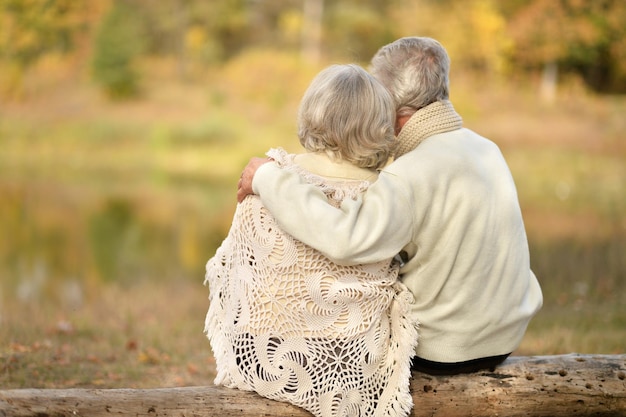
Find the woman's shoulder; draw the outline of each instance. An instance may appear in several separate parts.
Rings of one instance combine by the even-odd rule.
[[[371,183],[377,179],[377,172],[362,169],[342,161],[334,161],[322,153],[291,154],[280,148],[268,150],[267,156],[273,159],[278,167],[296,173],[307,183],[320,187],[328,197],[334,200],[341,200],[346,197],[354,198],[359,194],[367,190]]]
[[[358,167],[346,161],[334,159],[322,152],[316,153],[305,153],[293,154],[287,153],[283,148],[275,148],[268,151],[266,155],[272,159],[279,168],[295,171],[303,176],[320,178],[321,180],[331,182],[359,182],[363,181],[372,182],[376,180],[378,172],[368,169]]]

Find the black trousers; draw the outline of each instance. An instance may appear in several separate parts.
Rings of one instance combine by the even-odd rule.
[[[417,356],[413,357],[412,370],[433,375],[453,375],[477,372],[483,370],[493,370],[498,365],[502,363],[511,353],[507,354],[476,359],[462,362],[446,363],[429,361],[418,357]]]

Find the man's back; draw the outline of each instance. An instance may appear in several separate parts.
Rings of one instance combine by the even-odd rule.
[[[505,161],[496,145],[465,128],[430,137],[413,150],[400,158],[383,171],[379,180],[396,184],[386,184],[405,194],[398,201],[406,200],[414,218],[411,242],[405,247],[406,263],[401,270],[403,281],[415,295],[413,314],[421,323],[421,339],[416,352],[419,357],[438,362],[457,362],[508,353],[517,347],[531,318],[541,305],[541,290],[530,268],[527,241],[514,183]]]

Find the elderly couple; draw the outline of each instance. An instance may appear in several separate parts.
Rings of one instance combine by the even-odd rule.
[[[441,44],[431,38],[407,37],[385,46],[371,59],[371,75],[357,65],[333,65],[317,75],[303,97],[298,114],[298,136],[306,152],[295,156],[278,149],[268,151],[268,158],[252,158],[239,181],[238,204],[230,232],[207,266],[206,282],[211,292],[205,327],[217,362],[216,384],[252,391],[269,398],[291,402],[318,416],[407,416],[413,406],[408,384],[412,371],[440,374],[468,373],[495,367],[519,346],[528,324],[543,302],[540,287],[530,267],[528,245],[513,178],[497,145],[466,128],[449,100],[449,57]]]

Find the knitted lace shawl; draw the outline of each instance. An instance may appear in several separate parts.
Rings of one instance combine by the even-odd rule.
[[[410,364],[417,341],[417,325],[409,316],[409,308],[413,298],[407,288],[397,280],[399,266],[391,260],[368,265],[342,266],[333,263],[319,252],[282,232],[274,218],[256,196],[250,196],[237,206],[230,232],[207,265],[205,282],[210,290],[210,305],[204,326],[216,360],[217,373],[214,384],[256,392],[267,398],[289,402],[307,410],[316,416],[407,416],[413,405],[409,390]],[[369,182],[358,180],[330,180],[313,174],[292,163],[295,156],[280,150],[271,150],[268,154],[284,169],[295,170],[308,182],[320,187],[327,196],[329,203],[338,206],[344,198],[354,198],[369,186]]]
[[[462,127],[462,119],[459,114],[455,111],[450,101],[446,100],[442,100],[430,104],[419,110],[406,122],[397,138],[397,143],[394,155],[395,159],[414,149],[425,139],[433,135],[459,129]]]

